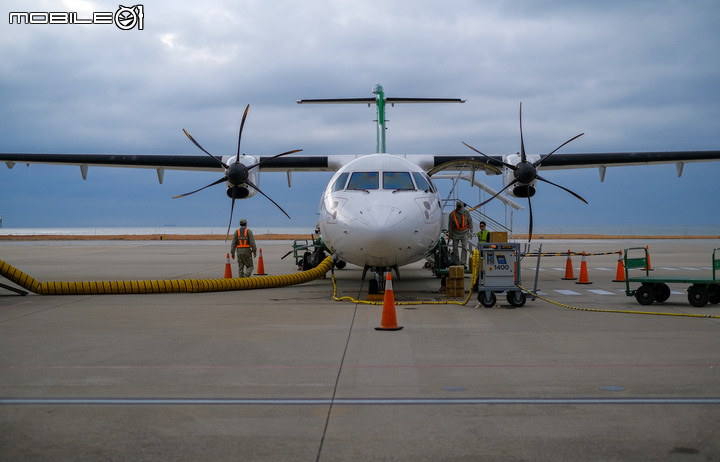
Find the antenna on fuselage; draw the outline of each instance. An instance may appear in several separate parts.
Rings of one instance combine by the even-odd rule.
[[[392,105],[400,103],[463,103],[466,101],[458,98],[417,98],[395,97],[386,97],[382,86],[379,83],[374,86],[372,92],[377,96],[364,98],[330,98],[308,99],[297,100],[297,104],[366,104],[369,106],[375,103],[377,110],[377,144],[376,153],[386,153],[386,123],[385,110],[387,102]]]

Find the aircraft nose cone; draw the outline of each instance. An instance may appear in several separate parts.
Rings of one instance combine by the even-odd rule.
[[[409,244],[406,234],[399,231],[396,227],[405,220],[401,209],[388,206],[372,206],[361,210],[359,221],[361,221],[365,229],[363,232],[354,234],[354,238],[358,240],[358,244],[364,248],[367,256],[371,259],[375,258],[378,259],[385,258],[389,255],[395,255],[399,252],[407,248]]]

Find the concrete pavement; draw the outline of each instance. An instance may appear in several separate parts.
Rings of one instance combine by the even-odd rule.
[[[502,295],[497,308],[478,308],[475,296],[468,305],[418,305],[396,308],[401,332],[378,332],[382,307],[333,301],[329,278],[294,287],[204,294],[73,296],[17,296],[0,288],[0,460],[555,460],[718,460],[720,449],[720,320],[576,311],[539,301],[528,301],[524,308],[509,309]],[[0,242],[0,257],[41,281],[200,278],[223,277],[227,243],[212,241],[61,241],[53,242]],[[542,259],[539,288],[548,298],[579,307],[720,315],[720,305],[693,308],[679,286],[665,303],[644,307],[622,293],[623,284],[613,283],[618,255],[588,257],[591,286],[562,280],[565,258],[554,257]],[[649,245],[655,272],[709,272],[711,250],[720,245],[718,240],[646,241],[543,241],[543,251],[616,251],[625,247]],[[397,300],[441,300],[438,281],[418,264],[401,269],[401,279],[393,281]],[[261,242],[268,274],[285,274],[296,270],[289,258],[279,259],[290,248],[288,242]],[[360,268],[350,267],[336,272],[340,295],[362,296],[368,284],[360,285]],[[535,259],[523,261],[524,286],[532,286]]]

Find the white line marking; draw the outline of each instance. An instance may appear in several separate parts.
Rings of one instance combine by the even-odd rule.
[[[649,398],[604,398],[595,398],[356,398],[338,398],[333,400],[325,398],[311,399],[278,399],[186,398],[0,398],[0,405],[323,405],[453,405],[564,405],[610,405],[627,404],[660,405],[676,404],[685,405],[720,405],[720,397]]]
[[[609,292],[604,290],[598,289],[588,289],[588,291],[596,294],[603,295],[616,295],[612,292]]]
[[[580,295],[580,293],[570,290],[561,290],[555,289],[555,291],[564,295]]]

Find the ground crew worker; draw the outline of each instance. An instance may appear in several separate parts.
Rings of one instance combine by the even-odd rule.
[[[450,213],[448,221],[448,228],[450,237],[453,241],[453,247],[452,254],[457,264],[467,266],[467,248],[470,235],[470,231],[472,227],[472,219],[469,213],[464,207],[464,203],[458,200],[456,204],[456,209]]]
[[[239,220],[240,228],[234,234],[230,251],[232,258],[235,259],[235,254],[237,251],[238,273],[238,277],[251,277],[254,268],[253,259],[257,253],[257,249],[252,231],[247,228],[247,221],[244,217]]]
[[[483,220],[479,224],[480,229],[477,234],[478,238],[478,245],[489,242],[490,240],[489,232],[486,228],[486,224]]]

